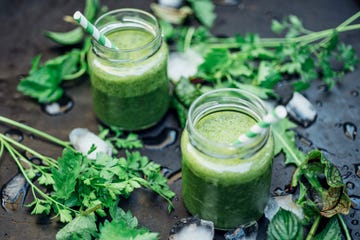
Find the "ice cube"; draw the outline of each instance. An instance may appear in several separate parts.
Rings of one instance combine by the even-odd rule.
[[[234,230],[230,232],[227,232],[224,236],[226,240],[256,240],[257,235],[258,231],[258,225],[256,221],[253,221],[249,223],[244,225],[242,225],[240,226]]]
[[[270,222],[280,208],[290,211],[296,215],[299,219],[303,219],[303,213],[302,208],[293,201],[292,196],[294,196],[290,194],[288,195],[282,196],[278,196],[270,198],[268,203],[265,209],[265,216]]]
[[[96,156],[98,152],[102,152],[108,155],[112,155],[112,150],[111,146],[99,137],[87,129],[85,128],[75,128],[70,132],[69,137],[71,143],[74,147],[77,150],[82,153],[86,155],[94,144],[96,147],[95,151],[91,152],[88,156],[89,159],[96,159]]]
[[[197,217],[190,217],[181,219],[177,222],[176,222],[170,231],[169,240],[187,240],[191,239],[202,240],[212,240],[214,236],[214,226],[213,222],[209,221],[203,220]]]
[[[286,106],[286,108],[290,117],[295,121],[300,124],[304,127],[308,127],[309,126],[315,121],[317,114],[317,113],[314,107],[310,102],[309,100],[304,97],[304,96],[297,92],[294,92],[293,96],[292,97]]]

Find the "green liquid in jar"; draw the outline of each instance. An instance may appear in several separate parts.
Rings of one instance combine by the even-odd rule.
[[[151,126],[158,122],[165,114],[169,105],[169,84],[167,76],[167,62],[168,50],[166,44],[162,43],[160,47],[153,55],[141,60],[122,62],[103,59],[90,50],[88,56],[89,70],[92,88],[93,108],[98,118],[106,124],[119,127],[125,130],[134,130],[143,129]],[[131,50],[142,47],[152,41],[154,38],[153,34],[141,28],[119,28],[104,34],[121,50]],[[141,59],[144,53],[140,50],[138,54],[133,51],[129,54],[129,58],[134,59]],[[127,54],[126,51],[120,54]]]
[[[273,154],[273,140],[271,137],[260,150],[250,157],[243,159],[237,157],[224,159],[213,157],[203,153],[191,144],[189,140],[189,134],[186,129],[183,133],[181,142],[182,156],[182,192],[185,205],[191,214],[200,216],[201,218],[213,221],[216,229],[230,229],[260,218],[268,201],[271,181],[271,174]],[[196,130],[207,139],[219,143],[231,144],[243,133],[247,131],[256,121],[250,116],[237,111],[226,110],[212,113],[199,120],[195,125]]]

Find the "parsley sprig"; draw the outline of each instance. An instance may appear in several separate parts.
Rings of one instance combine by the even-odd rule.
[[[159,165],[137,152],[126,151],[124,156],[118,158],[99,153],[94,161],[72,148],[69,142],[61,140],[41,131],[4,117],[0,116],[0,122],[10,125],[38,136],[52,143],[64,148],[61,156],[56,160],[42,154],[16,141],[5,135],[0,133],[0,156],[7,150],[28,182],[34,199],[27,207],[32,207],[32,214],[51,214],[55,217],[59,217],[60,221],[69,224],[57,235],[57,239],[69,239],[65,229],[81,229],[87,225],[91,227],[81,234],[78,239],[90,239],[98,234],[98,229],[93,227],[97,221],[106,216],[108,212],[120,198],[128,198],[135,189],[143,187],[155,192],[165,199],[169,204],[169,212],[173,207],[171,199],[174,195],[167,184],[167,179],[161,174]],[[43,164],[36,164],[26,158],[22,151],[28,152],[41,160]],[[103,229],[109,230],[112,223],[105,223]],[[136,229],[131,228],[130,232],[137,233]],[[88,154],[95,150],[94,145]]]
[[[243,36],[237,35],[233,37],[221,38],[215,37],[203,27],[196,28],[192,27],[182,29],[179,35],[173,37],[177,40],[178,50],[194,49],[203,56],[204,61],[198,68],[197,74],[192,77],[196,80],[202,79],[204,84],[199,85],[210,85],[215,88],[222,87],[250,88],[258,95],[263,98],[276,96],[274,89],[277,84],[283,81],[287,81],[291,83],[295,91],[302,91],[307,89],[314,80],[321,79],[330,90],[343,75],[354,70],[359,60],[352,46],[339,41],[339,34],[348,31],[360,29],[360,24],[353,24],[360,16],[360,12],[358,12],[336,27],[315,32],[305,28],[299,18],[292,15],[282,21],[273,20],[272,27],[273,32],[285,35],[279,38],[261,38],[257,34],[249,33]]]

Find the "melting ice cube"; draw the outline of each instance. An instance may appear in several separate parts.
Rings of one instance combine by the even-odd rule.
[[[310,102],[309,100],[304,97],[304,96],[297,92],[294,92],[294,93],[291,99],[286,106],[287,111],[291,118],[300,124],[304,127],[308,127],[309,126],[315,121],[317,114],[317,113],[314,107]]]
[[[95,145],[97,149],[90,154],[88,156],[89,159],[96,159],[96,154],[99,152],[103,152],[108,155],[112,155],[112,150],[111,146],[104,141],[99,137],[87,129],[85,128],[75,128],[70,132],[69,137],[71,143],[74,147],[75,149],[84,154],[87,154],[93,145]]]
[[[280,208],[290,211],[296,215],[299,219],[303,219],[303,215],[302,208],[298,205],[292,200],[292,196],[290,193],[289,195],[272,197],[269,201],[265,209],[265,216],[270,222],[272,218],[273,218]]]
[[[188,217],[190,218],[185,218],[181,219],[177,222],[174,225],[170,231],[169,240],[188,240],[192,239],[197,240],[212,240],[214,236],[214,226],[212,222],[210,221],[203,220],[197,217]]]

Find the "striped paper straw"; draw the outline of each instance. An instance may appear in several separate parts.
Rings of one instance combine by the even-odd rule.
[[[235,144],[240,145],[238,144],[243,144],[251,142],[254,138],[260,134],[266,129],[270,127],[270,125],[286,117],[287,113],[286,109],[285,107],[280,105],[276,107],[273,111],[268,114],[261,120],[250,128],[250,130],[246,133],[240,136],[234,143]]]
[[[80,11],[76,11],[73,16],[73,17],[85,30],[87,32],[100,44],[103,46],[110,48],[117,49],[117,48],[106,36],[101,33],[100,32],[94,25],[89,22],[86,18]]]

